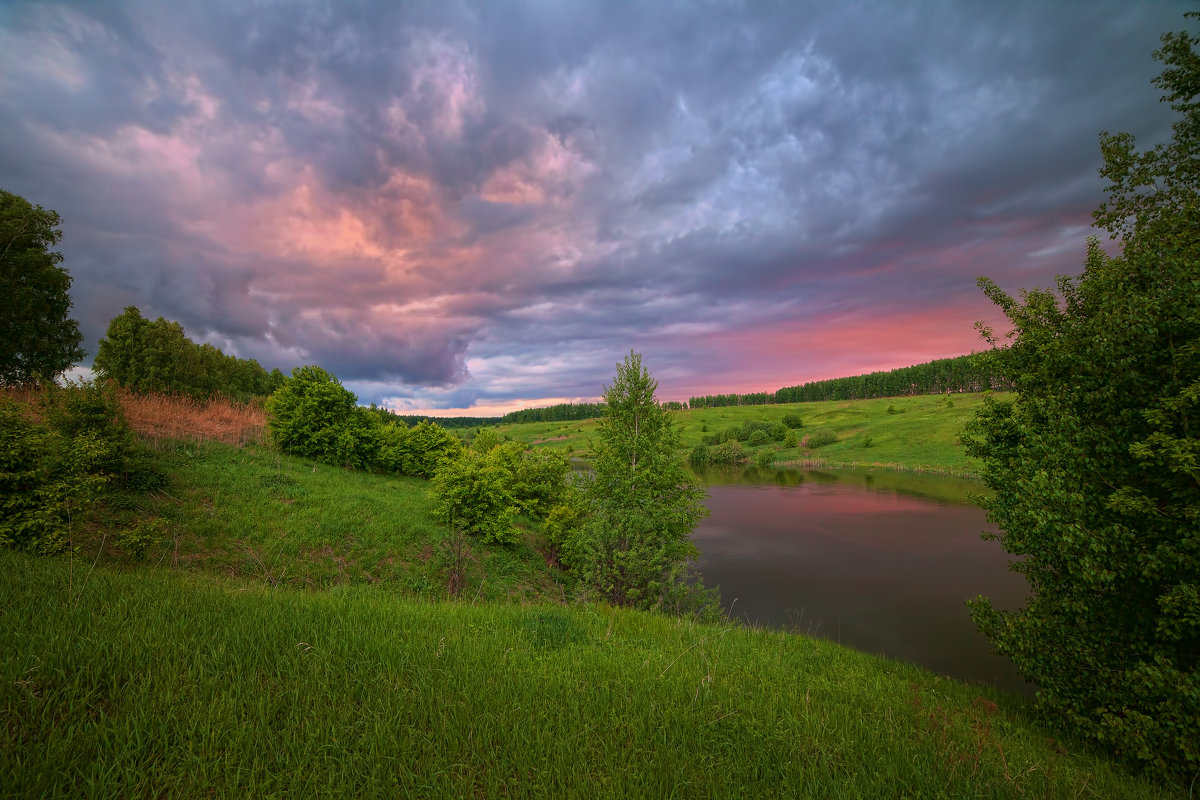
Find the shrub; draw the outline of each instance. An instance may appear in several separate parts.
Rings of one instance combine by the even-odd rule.
[[[698,445],[689,453],[688,461],[692,466],[701,467],[709,463],[709,455],[708,448],[704,445]]]
[[[889,404],[886,410],[887,413],[891,415],[897,414],[903,412],[901,410],[896,408],[895,404]]]
[[[407,430],[402,473],[418,477],[431,478],[438,471],[442,464],[455,458],[464,449],[461,441],[446,429],[430,421],[426,420]]]
[[[544,519],[551,509],[560,503],[566,488],[566,478],[570,470],[570,463],[564,455],[551,450],[534,450],[522,452],[520,445],[514,443],[503,446],[502,452],[508,460],[511,474],[510,480],[513,494],[519,509],[537,519]]]
[[[864,433],[862,439],[862,443],[864,448],[869,448],[873,446],[873,441],[872,437],[870,433]]]
[[[292,375],[267,401],[268,426],[280,450],[339,466],[363,467],[375,463],[377,439],[365,412],[358,409],[355,395],[343,387],[335,377],[318,366],[306,366],[294,369]]]
[[[804,445],[810,449],[814,449],[834,443],[837,439],[836,435],[830,428],[824,427],[814,429],[814,430],[804,438]]]
[[[777,442],[782,442],[786,437],[790,430],[788,426],[781,421],[771,426],[770,433],[771,440]]]
[[[499,447],[485,453],[470,449],[460,451],[456,457],[442,461],[432,479],[431,494],[435,501],[435,516],[455,528],[482,539],[486,543],[511,544],[518,540],[519,534],[512,522],[518,505],[510,486],[511,472]]]
[[[746,454],[740,442],[732,440],[723,443],[712,448],[708,452],[709,462],[713,464],[739,464],[744,463],[747,459]]]
[[[783,417],[782,422],[788,427],[792,429],[798,429],[803,427],[803,421],[799,414],[793,413],[788,413]]]
[[[747,444],[752,447],[758,447],[763,445],[770,441],[768,433],[760,429],[752,431],[747,440]]]
[[[777,453],[773,447],[767,447],[759,451],[756,455],[756,464],[761,467],[769,467],[774,463]]]
[[[798,446],[798,438],[794,430],[789,429],[782,442],[782,446],[786,449],[794,448]]]

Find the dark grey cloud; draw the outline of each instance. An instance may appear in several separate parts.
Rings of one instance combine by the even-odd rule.
[[[672,385],[701,388],[718,371],[732,382],[756,380],[772,353],[738,353],[736,343],[776,330],[800,337],[804,320],[859,313],[880,319],[981,309],[973,276],[986,272],[1012,288],[1077,269],[1090,212],[1102,197],[1097,132],[1128,129],[1147,143],[1166,137],[1171,117],[1149,82],[1159,69],[1149,56],[1162,32],[1183,27],[1184,2],[697,4],[691,2],[558,4],[455,2],[96,3],[82,1],[8,4],[0,13],[0,185],[61,211],[78,315],[92,349],[107,320],[128,303],[182,321],[191,333],[281,367],[317,360],[370,395],[437,404],[593,394],[631,343],[667,361]],[[970,348],[972,332],[947,332],[943,344],[906,336],[900,326],[893,357],[916,360]],[[801,355],[774,383],[800,380],[829,361]]]

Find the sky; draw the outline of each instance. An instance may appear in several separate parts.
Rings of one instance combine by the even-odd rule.
[[[596,399],[630,349],[642,353],[665,401],[718,392],[761,390],[917,363],[983,348],[973,323],[1004,321],[974,283],[985,274],[1011,293],[1081,272],[1092,211],[1104,197],[1098,133],[1128,131],[1144,146],[1168,138],[1172,114],[1150,82],[1161,67],[1151,56],[1163,31],[1185,29],[1187,2],[700,2],[338,1],[150,0],[0,1],[0,187],[62,215],[62,251],[89,363],[110,319],[129,306],[182,323],[191,338],[284,371],[313,362],[331,371],[361,398],[407,413],[488,415],[548,403]]]

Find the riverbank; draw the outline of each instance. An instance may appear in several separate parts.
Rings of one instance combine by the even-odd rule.
[[[779,423],[791,415],[798,415],[804,425],[796,430],[796,447],[782,447],[776,441],[756,446],[743,445],[749,461],[754,464],[761,451],[770,449],[776,466],[836,469],[861,468],[903,470],[959,476],[975,476],[978,467],[967,455],[957,440],[965,425],[984,404],[982,392],[863,400],[691,409],[671,413],[682,432],[682,458],[707,437],[747,422]],[[557,449],[573,457],[586,459],[590,454],[590,439],[597,420],[495,425],[496,432],[530,446]],[[805,438],[818,428],[826,428],[834,433],[835,442],[819,447],[806,447]]]
[[[1165,789],[1137,779],[1031,722],[1025,702],[987,688],[973,687],[815,639],[592,606],[430,603],[362,585],[317,592],[271,587],[260,581],[143,567],[90,570],[90,562],[0,552],[0,571],[8,588],[0,653],[0,785],[8,796],[91,797],[272,796],[619,797],[681,795],[692,797],[850,797],[899,796],[1074,797],[1087,790],[1104,797],[1163,797]]]

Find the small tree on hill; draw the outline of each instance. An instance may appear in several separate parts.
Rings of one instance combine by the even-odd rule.
[[[306,366],[293,369],[292,377],[267,400],[268,425],[276,443],[281,450],[339,466],[363,467],[374,463],[378,441],[372,434],[366,413],[357,408],[357,397],[341,385],[337,378],[318,366]]]
[[[55,211],[33,205],[19,196],[0,189],[0,345],[0,384],[18,384],[56,377],[84,356],[77,323],[68,316],[72,305],[68,292],[73,279],[61,265],[62,255],[51,249],[61,240],[60,217]]]
[[[648,608],[660,605],[675,589],[685,567],[698,553],[689,537],[696,523],[708,513],[704,506],[705,490],[692,484],[679,458],[680,436],[669,415],[655,399],[657,383],[643,365],[641,355],[631,352],[617,367],[616,378],[604,391],[605,414],[598,424],[593,463],[594,475],[584,497],[585,518],[568,544],[568,560],[588,584],[613,603]]]
[[[982,277],[979,284],[1013,324],[1012,343],[988,356],[1017,392],[1014,401],[988,400],[963,439],[970,454],[981,459],[984,479],[995,495],[983,502],[1006,550],[1021,557],[1013,567],[1027,576],[1034,595],[1017,613],[998,610],[981,598],[970,605],[977,625],[1039,690],[1039,707],[1070,729],[1154,770],[1191,780],[1200,770],[1200,100],[1200,37],[1172,32],[1156,55],[1168,67],[1155,82],[1181,116],[1171,142],[1138,154],[1129,135],[1102,135],[1103,176],[1110,180],[1107,202],[1095,213],[1097,223],[1122,242],[1122,255],[1110,257],[1091,239],[1083,275],[1058,278],[1058,292],[1034,289],[1016,300]]]

